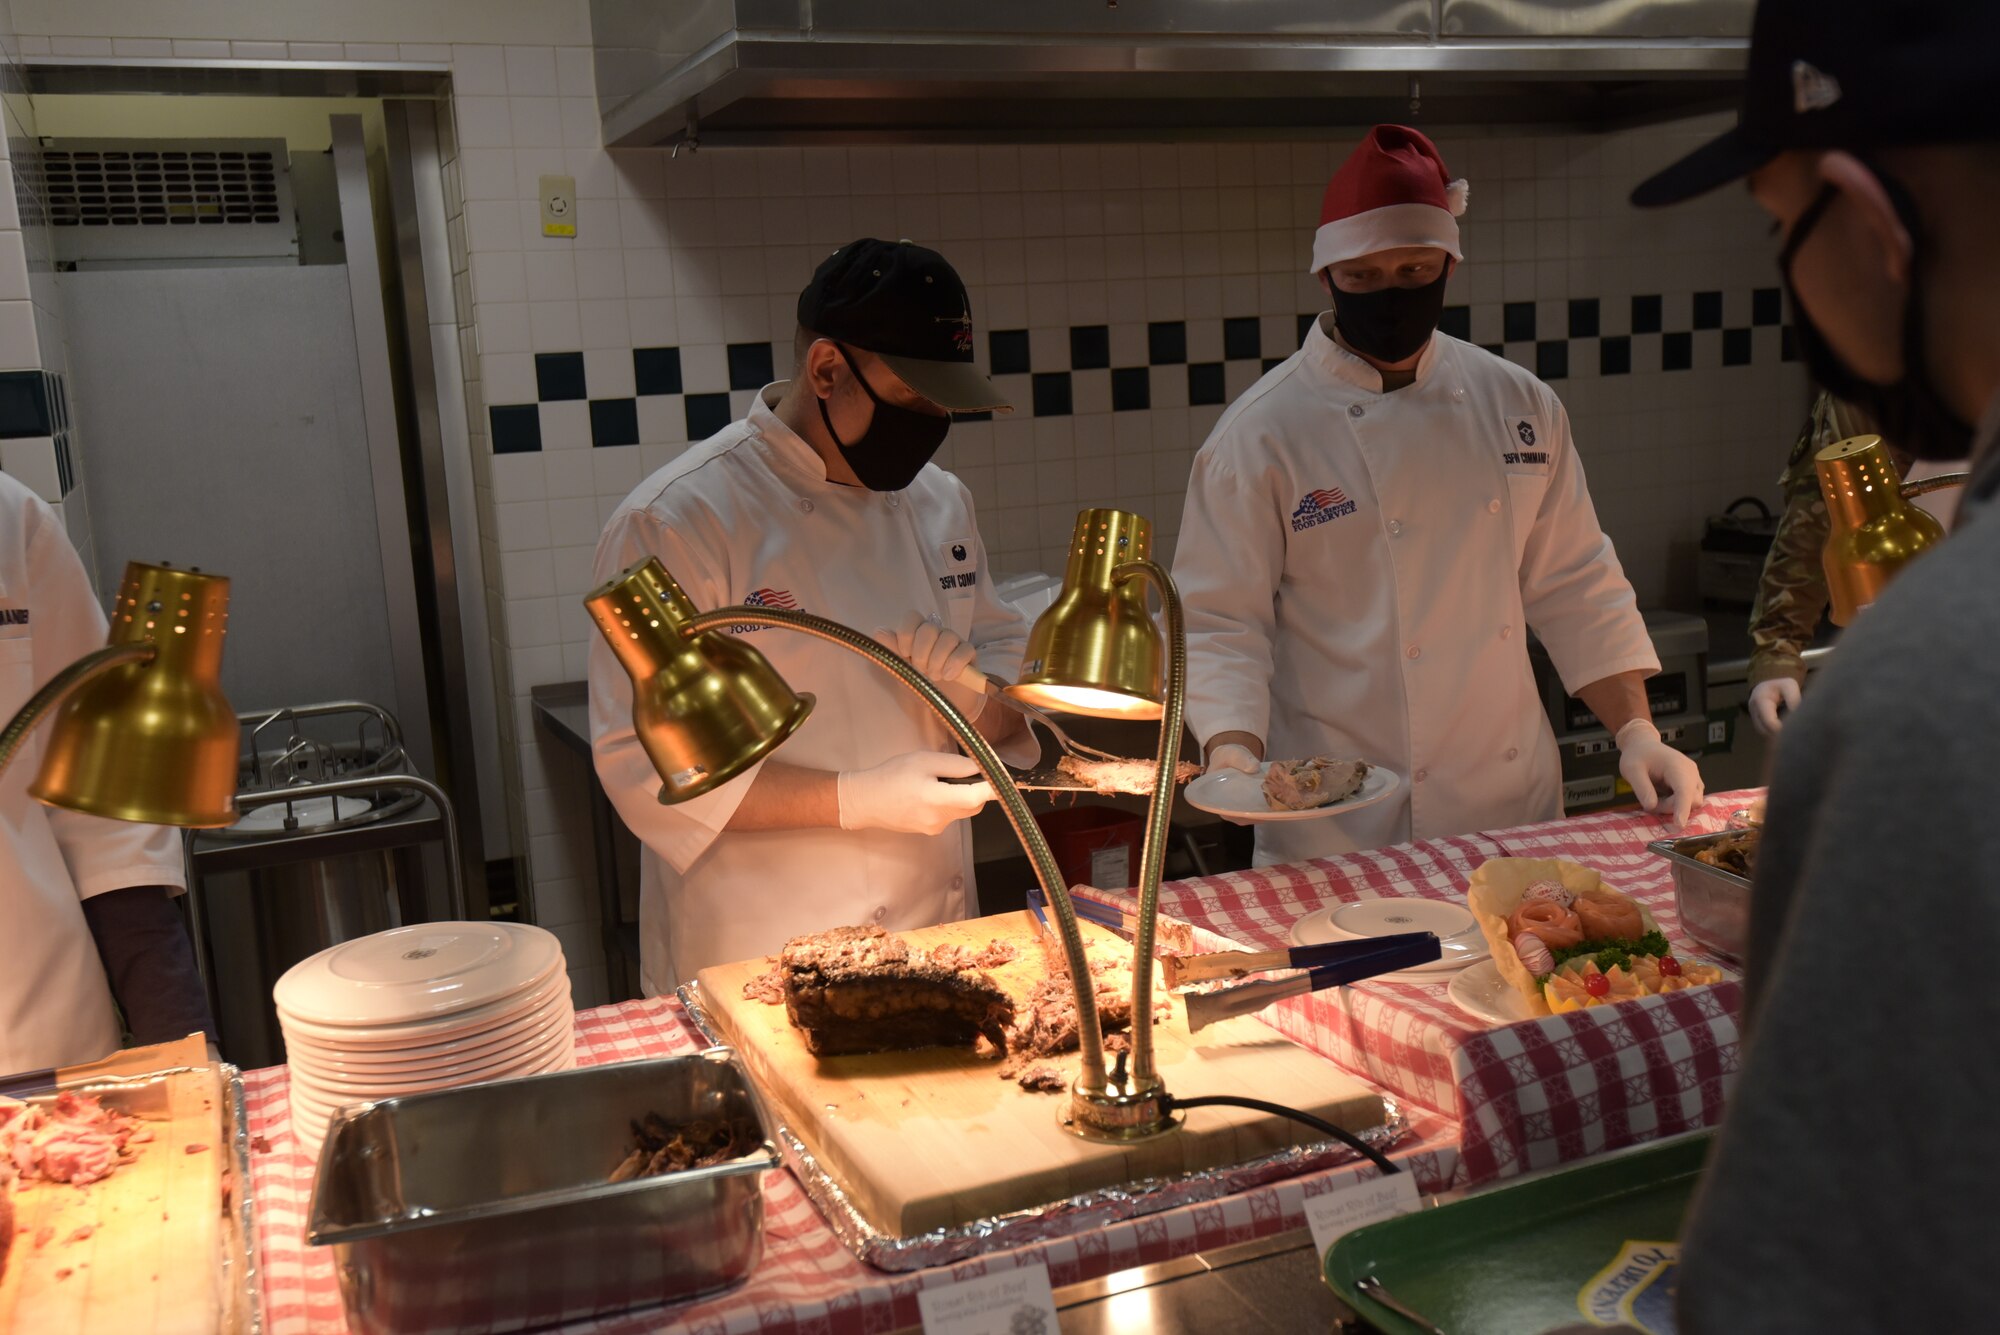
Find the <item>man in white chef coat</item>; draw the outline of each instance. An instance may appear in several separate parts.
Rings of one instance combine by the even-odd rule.
[[[1031,764],[1040,750],[1017,716],[956,682],[967,665],[1010,679],[1017,675],[1027,630],[1020,616],[993,595],[968,489],[930,461],[951,426],[949,414],[1009,407],[973,362],[973,328],[965,286],[941,255],[916,245],[861,239],[832,253],[800,296],[793,379],[764,388],[746,416],[644,480],[611,517],[598,547],[595,572],[601,580],[648,556],[658,556],[701,609],[737,604],[805,609],[879,636],[939,684],[1012,763]],[[875,663],[801,633],[742,627],[789,683],[818,697],[812,715],[779,750],[713,793],[670,807],[657,802],[660,781],[632,731],[630,681],[603,642],[592,641],[589,673],[595,765],[615,806],[645,847],[641,875],[642,989],[656,996],[708,966],[775,952],[791,935],[854,923],[903,930],[966,917],[976,909],[968,818],[994,797],[990,785],[943,782],[978,774],[939,718]]]
[[[1187,606],[1189,659],[1188,720],[1213,767],[1255,771],[1260,758],[1359,757],[1395,770],[1404,783],[1392,798],[1345,816],[1258,826],[1257,861],[1268,864],[1560,816],[1560,760],[1527,655],[1528,630],[1540,636],[1564,682],[1618,739],[1621,772],[1649,811],[1668,788],[1681,821],[1703,795],[1697,768],[1653,728],[1643,682],[1660,667],[1622,568],[1593,511],[1562,404],[1533,374],[1436,330],[1452,263],[1462,259],[1457,223],[1467,186],[1450,178],[1434,145],[1416,129],[1377,125],[1330,180],[1310,266],[1334,301],[1297,351],[1227,410],[1194,462],[1173,572]]]
[[[186,887],[181,838],[174,829],[120,822],[46,806],[27,793],[42,759],[40,731],[27,737],[0,779],[0,925],[8,944],[5,967],[0,969],[0,1075],[96,1061],[118,1048],[125,1028],[140,1043],[167,1041],[200,1031],[214,1037],[206,996],[180,914],[171,899]],[[105,642],[107,626],[84,569],[52,508],[15,480],[0,473],[0,719],[8,718],[58,672]]]

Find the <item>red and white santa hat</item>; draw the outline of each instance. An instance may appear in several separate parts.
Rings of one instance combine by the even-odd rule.
[[[1456,217],[1466,211],[1468,182],[1451,179],[1435,145],[1423,133],[1405,126],[1384,123],[1373,128],[1329,180],[1323,200],[1321,222],[1315,234],[1310,271],[1315,274],[1332,264],[1388,249],[1411,246],[1439,247],[1462,261]]]

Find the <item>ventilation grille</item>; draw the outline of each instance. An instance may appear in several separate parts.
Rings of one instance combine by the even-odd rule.
[[[48,221],[58,228],[219,226],[288,223],[278,181],[284,163],[269,149],[90,149],[49,147],[42,151]]]

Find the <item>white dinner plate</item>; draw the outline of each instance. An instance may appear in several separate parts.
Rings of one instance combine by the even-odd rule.
[[[292,1012],[280,1001],[276,1008],[281,1025],[289,1032],[297,1032],[338,1050],[353,1048],[405,1048],[441,1044],[509,1026],[519,1027],[558,1003],[571,986],[566,974],[559,967],[527,991],[451,1014],[417,1016],[404,1020],[387,1020],[369,1024],[327,1023]]]
[[[306,798],[289,803],[275,802],[246,811],[231,829],[240,832],[282,832],[288,815],[295,816],[299,827],[310,828],[353,818],[372,809],[373,803],[364,797],[337,797]]]
[[[1524,997],[1501,976],[1496,963],[1490,957],[1467,967],[1452,976],[1448,985],[1448,997],[1463,1011],[1474,1018],[1496,1025],[1506,1025],[1537,1018]]]
[[[350,1098],[383,1097],[504,1078],[529,1069],[539,1069],[555,1058],[574,1041],[571,1032],[557,1031],[480,1063],[404,1072],[352,1074],[329,1070],[307,1061],[293,1064],[292,1078],[307,1085],[315,1094]]]
[[[395,1077],[398,1073],[488,1065],[510,1051],[530,1049],[547,1040],[551,1035],[574,1026],[574,1015],[568,1006],[553,1006],[520,1029],[507,1029],[496,1034],[478,1034],[469,1040],[409,1049],[342,1049],[338,1045],[321,1043],[293,1033],[287,1035],[288,1058],[293,1066],[306,1065],[321,1072],[341,1074],[352,1078]]]
[[[1405,932],[1430,931],[1439,936],[1441,951],[1439,960],[1380,977],[1402,979],[1412,975],[1438,975],[1461,969],[1491,954],[1484,935],[1468,908],[1446,901],[1417,897],[1390,897],[1330,905],[1296,920],[1289,933],[1293,945],[1305,946],[1391,935]]]
[[[273,990],[279,1012],[316,1024],[339,1027],[364,1027],[427,1020],[485,1007],[534,990],[563,965],[561,946],[551,932],[527,924],[451,922],[412,925],[346,941],[301,961],[282,976]]]
[[[1199,809],[1250,823],[1308,820],[1347,813],[1383,800],[1398,789],[1402,780],[1396,772],[1372,763],[1359,792],[1344,801],[1298,811],[1275,811],[1270,808],[1263,792],[1264,777],[1271,762],[1266,762],[1254,773],[1225,769],[1201,775],[1190,782],[1184,791],[1189,803]]]

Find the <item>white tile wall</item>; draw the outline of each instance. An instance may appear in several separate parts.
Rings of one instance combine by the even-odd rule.
[[[688,391],[729,392],[726,344],[770,341],[787,354],[793,301],[819,255],[856,235],[908,236],[938,245],[967,277],[980,330],[1029,330],[1035,371],[1066,369],[1069,327],[1105,324],[1115,367],[1147,366],[1147,323],[1184,320],[1190,360],[1218,360],[1224,319],[1256,319],[1264,356],[1290,351],[1300,315],[1321,305],[1303,270],[1321,187],[1352,132],[1293,143],[705,150],[697,154],[599,150],[583,3],[355,7],[348,32],[290,31],[325,18],[217,0],[174,22],[149,5],[99,0],[87,32],[66,28],[53,0],[15,0],[25,53],[87,38],[170,38],[176,54],[216,56],[227,39],[236,58],[307,59],[305,43],[345,39],[347,57],[448,63],[454,80],[453,236],[470,417],[494,642],[517,841],[531,860],[538,913],[570,942],[580,1001],[602,991],[578,763],[537,736],[527,705],[534,684],[580,676],[589,631],[575,604],[589,586],[594,523],[641,476],[686,448],[686,405],[679,395],[638,399],[640,445],[593,451],[583,404],[542,404],[543,453],[492,455],[487,405],[535,403],[535,352],[583,351],[593,398],[629,394],[630,347],[677,346]],[[1737,191],[1660,216],[1631,212],[1623,197],[1639,176],[1713,130],[1712,120],[1598,136],[1437,131],[1446,158],[1474,187],[1451,303],[1468,305],[1476,341],[1502,340],[1502,303],[1532,303],[1541,340],[1562,340],[1570,299],[1598,298],[1603,335],[1626,336],[1632,295],[1662,295],[1667,332],[1689,332],[1693,292],[1724,292],[1726,326],[1745,326],[1751,291],[1775,285],[1762,223]],[[1701,517],[1747,491],[1766,495],[1806,400],[1802,371],[1776,358],[1777,329],[1756,328],[1752,364],[1723,367],[1720,332],[1694,333],[1691,370],[1661,371],[1662,335],[1631,335],[1632,374],[1598,375],[1596,339],[1571,344],[1569,376],[1554,382],[1570,410],[1600,513],[1645,599],[1687,595]],[[941,459],[972,488],[997,569],[1056,568],[1076,508],[1114,502],[1152,515],[1170,550],[1191,459],[1222,406],[1192,405],[1180,367],[1152,367],[1148,410],[1113,412],[1108,373],[1075,376],[1071,416],[1034,417],[1030,376],[1003,376],[1024,410],[1007,419],[957,426]],[[578,237],[546,240],[537,227],[536,177],[557,171],[577,178]],[[1261,372],[1256,360],[1223,364],[1226,396],[1239,395]],[[1505,350],[1533,366],[1529,342]]]

